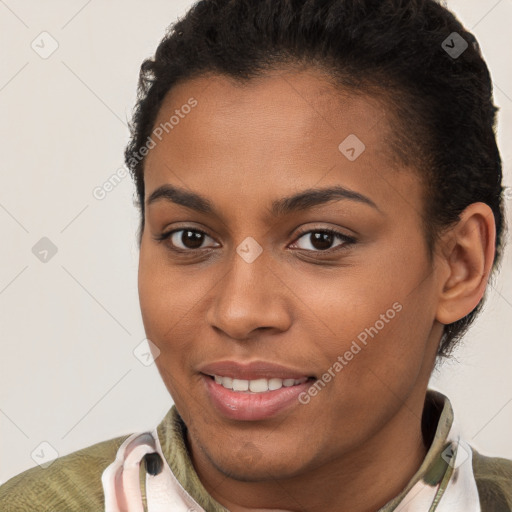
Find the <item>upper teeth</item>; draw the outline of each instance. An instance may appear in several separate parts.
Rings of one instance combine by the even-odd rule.
[[[234,379],[230,377],[226,377],[214,375],[214,378],[217,383],[228,389],[235,391],[249,391],[259,393],[270,391],[277,390],[283,387],[288,387],[301,384],[307,381],[307,378],[297,379],[286,379],[274,378],[268,379],[264,378],[253,380]]]

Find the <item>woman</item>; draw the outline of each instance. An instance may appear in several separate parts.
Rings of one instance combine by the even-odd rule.
[[[47,469],[31,469],[0,487],[1,510],[213,511],[304,510],[346,511],[512,511],[512,461],[482,456],[460,437],[448,397],[427,388],[436,359],[448,356],[481,309],[489,277],[499,264],[504,234],[501,161],[494,134],[495,114],[490,76],[475,39],[448,10],[432,0],[207,0],[197,3],[165,36],[153,57],[142,64],[137,105],[125,157],[135,181],[141,214],[139,292],[143,322],[160,373],[175,404],[155,430],[106,441],[58,459]]]

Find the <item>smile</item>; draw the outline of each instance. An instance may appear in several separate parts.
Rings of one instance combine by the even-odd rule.
[[[266,393],[264,392],[280,390],[283,387],[290,387],[299,385],[304,383],[309,379],[306,377],[300,379],[262,378],[251,380],[238,379],[230,377],[215,375],[209,376],[214,379],[217,384],[219,384],[226,389],[237,392]]]

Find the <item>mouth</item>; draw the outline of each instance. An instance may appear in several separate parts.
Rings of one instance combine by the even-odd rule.
[[[211,404],[215,412],[225,419],[241,421],[260,421],[269,419],[285,412],[290,412],[292,408],[300,406],[300,398],[316,380],[314,377],[289,378],[283,379],[278,377],[250,379],[240,379],[215,374],[211,375],[200,373],[204,384],[207,401]]]
[[[282,389],[283,387],[287,388],[295,386],[299,386],[309,381],[315,380],[315,377],[304,377],[296,379],[292,378],[277,378],[279,377],[251,379],[253,380],[235,378],[228,376],[202,374],[213,380],[219,385],[230,391],[237,392],[258,394],[265,393]]]

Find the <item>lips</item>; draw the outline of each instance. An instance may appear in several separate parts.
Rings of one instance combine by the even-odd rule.
[[[220,361],[202,366],[199,371],[204,374],[212,377],[216,376],[227,377],[234,379],[252,381],[250,380],[266,379],[270,380],[275,378],[284,380],[291,379],[296,380],[307,379],[314,376],[309,373],[277,364],[263,361],[254,361],[250,363],[241,363],[234,361]]]
[[[220,361],[202,366],[200,370],[207,398],[217,413],[226,419],[241,421],[260,421],[269,419],[299,404],[298,397],[308,389],[315,377],[304,371],[264,361],[255,361],[245,364],[234,361]]]
[[[276,390],[261,392],[237,391],[227,389],[209,376],[203,375],[202,378],[207,399],[217,413],[224,419],[242,421],[260,421],[269,419],[286,411],[293,407],[299,407],[299,396],[307,391],[311,383],[309,379],[305,382],[288,387],[282,387]]]

